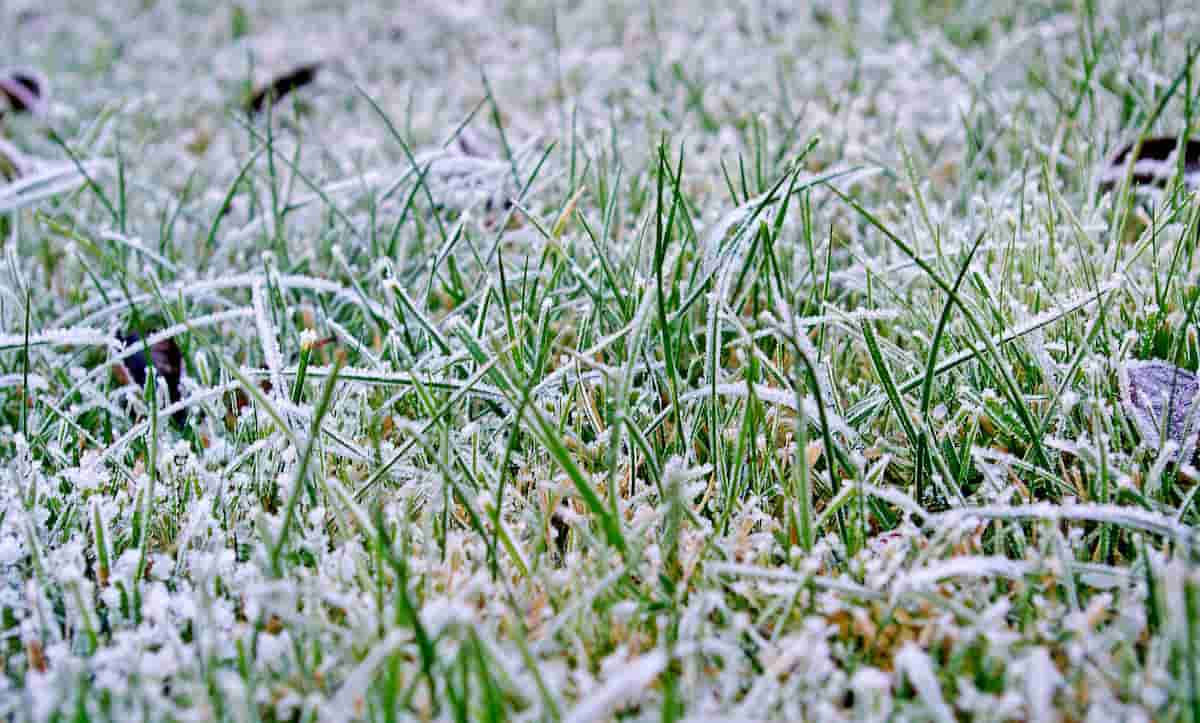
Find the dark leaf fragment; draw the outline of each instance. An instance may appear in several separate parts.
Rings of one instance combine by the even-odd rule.
[[[37,115],[42,113],[47,102],[47,94],[48,82],[42,74],[30,69],[12,69],[0,72],[0,96],[9,110],[15,113],[27,112]],[[5,108],[0,108],[0,116],[4,113]]]
[[[166,381],[171,404],[181,400],[180,384],[183,362],[181,352],[174,339],[167,339],[150,345],[150,361],[159,376]],[[135,347],[139,350],[114,366],[114,372],[117,379],[122,385],[132,383],[144,388],[147,376],[147,363],[142,335],[133,332],[118,335],[126,348]],[[187,420],[187,410],[179,410],[172,415],[175,423],[182,426]]]
[[[1179,446],[1170,459],[1179,459],[1182,450],[1184,459],[1191,459],[1194,452],[1197,427],[1193,407],[1200,384],[1196,374],[1162,361],[1128,361],[1120,370],[1122,403],[1146,444],[1157,449],[1164,444],[1161,433],[1165,430],[1166,438]]]
[[[269,105],[273,105],[290,92],[312,83],[321,67],[321,63],[309,63],[301,66],[276,78],[267,85],[254,92],[245,104],[247,112],[252,113],[260,112]]]
[[[1178,159],[1176,152],[1179,140],[1175,137],[1163,136],[1148,138],[1144,141],[1134,161],[1131,183],[1136,186],[1164,186],[1176,174]],[[1136,146],[1136,142],[1122,147],[1108,164],[1101,175],[1100,190],[1107,191],[1114,189],[1123,179],[1130,156]],[[1200,140],[1187,140],[1184,145],[1183,160],[1184,181],[1189,189],[1200,189]]]

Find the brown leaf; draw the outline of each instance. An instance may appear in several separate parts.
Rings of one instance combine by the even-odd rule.
[[[41,641],[36,639],[31,639],[26,642],[26,653],[30,668],[44,674],[47,668],[47,663]]]
[[[1174,175],[1177,169],[1177,137],[1162,136],[1145,139],[1134,161],[1131,183],[1136,186],[1164,186]],[[1112,159],[1102,173],[1100,187],[1102,191],[1112,190],[1123,180],[1130,157],[1136,146],[1136,142],[1122,147]],[[1200,188],[1200,140],[1186,140],[1184,147],[1184,181],[1190,189]]]
[[[42,74],[30,69],[10,69],[0,73],[0,99],[4,100],[8,110],[17,113],[26,112],[39,115],[43,112],[47,103],[48,82]],[[0,107],[0,116],[4,115],[4,109]]]
[[[183,364],[181,351],[174,340],[170,338],[150,345],[150,362],[156,371],[157,375],[166,381],[171,404],[177,402],[181,399],[180,381]],[[145,386],[147,374],[147,366],[142,336],[133,331],[118,336],[126,347],[137,346],[139,351],[114,366],[114,376],[121,385],[132,383],[139,386]],[[181,425],[185,423],[187,418],[186,410],[180,410],[173,415],[174,422]]]
[[[261,111],[269,105],[273,105],[290,92],[312,83],[321,67],[321,63],[315,62],[300,66],[274,79],[267,85],[254,92],[246,102],[245,107],[248,113],[256,113]]]

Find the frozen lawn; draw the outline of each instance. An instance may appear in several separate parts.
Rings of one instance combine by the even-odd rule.
[[[1195,2],[830,0],[271,2],[0,0],[0,61],[47,78],[41,113],[6,113],[0,134],[0,720],[846,720],[1200,720],[1200,582],[1192,375],[1166,403],[1136,385],[1174,375],[1133,361],[1156,359],[1196,371],[1200,204],[1184,182],[1191,155],[1160,163],[1166,186],[1147,193],[1130,163],[1110,169],[1107,161],[1138,138],[1200,133]],[[177,345],[183,374],[139,364],[148,345],[166,362]],[[281,77],[282,98],[251,96]]]

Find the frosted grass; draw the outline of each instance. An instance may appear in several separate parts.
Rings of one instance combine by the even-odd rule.
[[[1200,25],[1187,3],[942,3],[636,2],[252,3],[216,8],[123,0],[98,6],[14,0],[0,7],[5,62],[46,72],[53,92],[38,117],[5,116],[0,147],[21,174],[0,184],[0,715],[16,720],[101,719],[212,720],[1200,720],[1194,447],[1160,449],[1120,401],[1123,365],[1156,358],[1196,370],[1195,243],[1200,207],[1184,183],[1127,199],[1096,192],[1112,152],[1143,134],[1173,136],[1196,124],[1188,48]],[[120,386],[111,369],[142,351],[118,342],[131,329],[184,350],[180,401],[171,403],[166,385]],[[253,118],[239,111],[249,90],[318,59],[317,79]]]

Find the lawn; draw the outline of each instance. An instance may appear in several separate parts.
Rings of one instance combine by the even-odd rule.
[[[2,0],[0,21],[0,720],[902,721],[1200,721],[1200,582],[1196,456],[1200,146],[1170,150],[1200,129],[1200,13],[1194,2],[919,0],[274,1]],[[1166,412],[1145,384],[1174,384]],[[1138,157],[1162,156],[1149,179]]]

